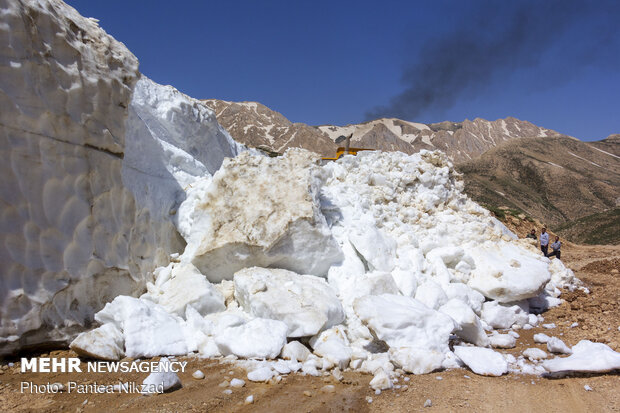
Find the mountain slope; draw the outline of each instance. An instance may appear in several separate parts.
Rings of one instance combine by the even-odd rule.
[[[617,206],[620,202],[620,158],[601,152],[596,143],[592,144],[565,137],[549,137],[545,138],[516,139],[486,152],[477,159],[456,166],[464,176],[466,191],[473,199],[484,205],[495,206],[507,206],[519,209],[553,226],[558,226],[588,215],[604,212]]]
[[[570,240],[579,240],[580,243],[589,244],[620,244],[620,208],[616,208],[607,211],[586,216],[559,226],[554,229],[562,236]]]
[[[334,155],[337,146],[333,141],[339,136],[353,134],[351,146],[391,151],[400,151],[411,154],[423,149],[438,149],[448,154],[463,174],[465,190],[474,200],[492,210],[502,207],[518,210],[555,228],[563,226],[565,234],[577,242],[612,241],[612,237],[597,237],[606,225],[620,232],[614,214],[607,212],[620,205],[620,135],[612,135],[601,141],[587,143],[512,117],[491,121],[478,118],[457,123],[448,121],[434,124],[415,123],[396,119],[380,119],[360,124],[341,126],[326,125],[315,127],[300,123],[292,123],[282,115],[259,103],[253,102],[236,103],[212,99],[204,102],[215,110],[217,119],[235,139],[249,146],[280,152],[289,147],[301,147],[326,155]],[[591,230],[577,220],[589,216],[598,224]]]
[[[461,122],[444,122],[433,124],[425,124],[385,118],[359,124],[343,126],[326,125],[315,127],[300,123],[293,123],[280,114],[259,103],[253,102],[230,102],[213,99],[203,101],[209,106],[214,109],[218,122],[227,129],[234,139],[251,147],[263,147],[272,151],[280,152],[289,147],[302,147],[324,155],[334,155],[337,145],[332,142],[339,136],[353,134],[351,145],[355,147],[371,148],[387,151],[401,151],[409,154],[417,152],[422,149],[438,149],[443,151],[455,162],[463,162],[475,158],[490,149],[515,138],[532,137],[563,136],[557,132],[512,117],[490,121],[478,118]]]

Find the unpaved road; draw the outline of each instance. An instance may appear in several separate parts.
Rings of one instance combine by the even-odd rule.
[[[500,378],[478,376],[464,368],[420,376],[408,375],[409,382],[401,378],[398,384],[404,387],[375,395],[368,385],[372,376],[346,372],[342,383],[331,377],[307,377],[291,374],[276,384],[262,384],[248,382],[242,369],[212,361],[184,358],[189,364],[185,373],[179,374],[184,387],[171,393],[149,397],[133,394],[79,394],[75,393],[41,394],[20,393],[21,382],[30,381],[35,383],[62,382],[113,384],[119,381],[141,383],[146,373],[121,374],[65,373],[47,374],[19,373],[19,363],[10,368],[7,363],[14,360],[3,360],[0,372],[0,411],[153,411],[176,412],[181,411],[238,412],[338,412],[342,411],[363,412],[463,411],[490,412],[505,410],[512,412],[620,412],[620,375],[616,372],[611,374],[552,379],[510,373]],[[620,246],[582,246],[566,245],[563,249],[563,260],[591,290],[591,294],[573,293],[562,294],[566,302],[544,314],[545,323],[555,323],[558,328],[550,330],[539,328],[519,332],[521,336],[515,349],[501,350],[517,355],[529,347],[546,348],[533,342],[532,335],[539,332],[561,337],[570,347],[582,339],[603,342],[620,352],[620,307]],[[246,386],[227,395],[219,384],[234,377],[246,379]],[[207,375],[203,380],[195,380],[190,375],[199,368]],[[50,353],[57,357],[75,356],[69,350]],[[326,384],[335,385],[335,392],[325,393],[320,390]],[[254,403],[246,405],[243,400],[249,395],[254,395]],[[428,398],[432,403],[431,407],[423,407]],[[579,323],[577,327],[569,327],[575,322]],[[584,390],[587,384],[593,391]]]

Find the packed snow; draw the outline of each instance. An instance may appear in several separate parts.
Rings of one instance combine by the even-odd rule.
[[[169,255],[182,249],[185,243],[178,233],[177,209],[186,197],[188,187],[199,179],[208,180],[226,158],[236,156],[241,148],[216,121],[213,113],[199,101],[186,96],[169,86],[161,86],[140,75],[136,57],[97,25],[96,20],[82,17],[73,8],[58,0],[28,0],[3,4],[0,41],[3,45],[0,84],[0,150],[2,154],[0,192],[0,256],[0,356],[40,344],[66,342],[92,323],[94,314],[118,295],[141,295],[154,269],[169,264]]]
[[[516,328],[540,322],[537,316],[529,313],[529,299],[537,302],[556,294],[557,286],[551,283],[556,271],[563,273],[555,278],[564,282],[570,270],[549,262],[529,243],[518,239],[489,214],[462,194],[462,183],[456,179],[449,160],[439,152],[423,151],[417,154],[365,152],[320,167],[314,153],[292,148],[279,159],[246,152],[226,160],[207,183],[199,177],[176,214],[180,234],[186,237],[187,247],[172,256],[170,264],[155,269],[146,293],[139,298],[119,296],[95,316],[101,327],[117,332],[112,340],[93,331],[80,336],[73,346],[84,354],[100,354],[107,357],[196,354],[202,357],[231,357],[249,360],[266,359],[260,364],[247,364],[249,381],[267,381],[295,371],[319,376],[321,371],[355,369],[374,375],[372,387],[382,391],[391,387],[397,369],[416,375],[466,365],[478,374],[501,375],[509,370],[505,357],[485,347],[510,348],[515,346],[515,336],[486,330]]]
[[[620,369],[620,353],[614,351],[608,346],[602,343],[597,343],[587,340],[583,340],[572,347],[572,354],[567,357],[557,357],[553,359],[545,361],[542,365],[548,372],[558,375],[567,374],[576,372],[589,373],[600,373]]]
[[[25,11],[9,3],[0,35],[8,43],[24,41],[46,64],[33,65],[28,55],[12,55],[0,83],[6,109],[0,113],[0,137],[7,162],[2,163],[0,261],[7,268],[1,282],[0,355],[30,345],[73,339],[70,347],[80,355],[104,360],[183,355],[223,359],[246,367],[249,381],[267,382],[291,373],[340,376],[347,368],[374,375],[370,386],[378,392],[393,388],[400,373],[420,374],[466,366],[477,374],[498,376],[508,372],[606,371],[618,367],[618,355],[606,346],[584,341],[572,348],[572,356],[544,361],[542,367],[491,349],[514,347],[517,335],[495,330],[529,328],[543,321],[534,314],[559,303],[560,288],[580,288],[579,280],[558,260],[549,261],[528,240],[521,240],[486,211],[463,194],[463,184],[444,153],[426,150],[412,155],[366,151],[321,166],[318,155],[296,148],[275,159],[243,149],[219,126],[212,111],[198,101],[140,75],[135,57],[96,25],[59,1],[31,0],[24,7],[39,14],[42,39],[30,38]],[[153,375],[144,380],[147,385],[163,384],[165,391],[181,385],[176,374]],[[559,339],[545,337],[549,352],[571,353],[569,348]],[[57,61],[47,50],[48,45],[71,51],[69,61]],[[38,94],[20,85],[35,81],[45,85]],[[76,24],[83,35],[76,37],[69,25]],[[17,54],[21,47],[9,47],[7,54]]]

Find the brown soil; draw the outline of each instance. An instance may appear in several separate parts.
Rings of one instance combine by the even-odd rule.
[[[116,374],[70,373],[43,374],[19,373],[19,362],[10,368],[5,360],[0,371],[0,410],[5,411],[143,411],[275,412],[282,411],[317,412],[343,411],[364,412],[459,411],[496,411],[504,409],[514,412],[543,411],[547,412],[620,411],[620,375],[616,373],[553,379],[516,374],[494,377],[478,376],[466,369],[449,370],[421,376],[408,375],[409,381],[399,380],[403,387],[375,395],[368,385],[371,376],[345,371],[343,382],[339,382],[332,377],[306,377],[299,375],[285,376],[280,383],[251,383],[246,378],[246,372],[232,365],[190,358],[181,358],[188,363],[187,370],[179,375],[183,384],[181,389],[166,394],[147,397],[136,394],[83,394],[62,392],[57,394],[20,394],[21,382],[47,383],[75,381],[79,384],[90,383],[113,384],[119,381],[141,383],[147,373]],[[606,343],[616,351],[620,351],[620,311],[618,307],[620,246],[583,246],[567,245],[563,255],[564,262],[576,272],[590,290],[590,294],[575,292],[562,294],[566,302],[544,314],[545,323],[555,323],[558,327],[549,331],[541,327],[526,331],[521,330],[516,349],[502,350],[517,356],[528,347],[546,348],[533,342],[532,335],[541,332],[560,337],[571,346],[584,339]],[[227,395],[219,384],[234,377],[246,380],[246,386]],[[53,357],[74,357],[72,352],[64,350],[48,353]],[[192,379],[191,374],[199,368],[207,375],[203,380]],[[327,393],[320,390],[327,384],[335,385],[335,392]],[[254,395],[254,404],[245,405],[244,401],[248,395]],[[433,403],[430,408],[422,407],[428,398]],[[592,391],[585,391],[584,385],[590,386]],[[575,321],[579,326],[571,328]]]

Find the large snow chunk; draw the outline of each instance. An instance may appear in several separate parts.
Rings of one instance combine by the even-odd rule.
[[[124,355],[123,347],[124,341],[121,331],[113,324],[104,324],[102,326],[90,331],[79,334],[69,347],[79,355],[97,359],[112,361],[121,359]]]
[[[216,334],[215,341],[220,352],[224,355],[234,355],[244,358],[260,358],[273,359],[277,357],[286,343],[286,335],[288,327],[285,323],[275,320],[257,318],[240,325],[227,328]]]
[[[373,378],[369,384],[372,389],[380,391],[392,388],[393,384],[388,375],[384,369],[378,369]]]
[[[391,272],[395,265],[396,245],[395,241],[373,225],[362,224],[351,228],[348,232],[348,236],[349,240],[356,251],[362,258],[369,271]]]
[[[284,345],[281,354],[280,353],[281,358],[291,360],[303,362],[307,360],[311,353],[308,348],[298,341],[291,341]]]
[[[570,269],[565,267],[561,260],[553,259],[549,266],[549,270],[551,273],[551,279],[550,283],[553,287],[558,288],[566,288],[572,291],[583,284],[574,274],[574,272]]]
[[[151,357],[162,355],[187,355],[188,349],[181,323],[181,319],[170,314],[162,307],[152,302],[125,296],[119,296],[109,303],[99,312],[95,315],[95,319],[102,323],[113,323],[122,331],[125,343],[125,355],[132,358]]]
[[[244,310],[255,316],[283,321],[288,327],[287,337],[301,337],[314,335],[325,329],[341,323],[344,319],[344,312],[341,304],[334,292],[324,279],[309,275],[300,275],[287,270],[258,268],[254,267],[239,271],[234,275],[235,297]]]
[[[160,360],[156,371],[147,376],[143,382],[142,394],[148,395],[162,391],[164,392],[182,387],[181,381],[175,372],[171,371],[170,362],[166,357],[162,357]]]
[[[494,328],[506,329],[511,327],[513,324],[524,325],[529,321],[529,316],[520,306],[515,304],[510,306],[501,304],[496,301],[491,301],[483,303],[481,315],[482,320]]]
[[[589,373],[604,372],[620,369],[620,353],[614,351],[608,346],[602,343],[595,343],[588,340],[583,340],[572,347],[572,353],[569,357],[561,358],[557,357],[551,360],[545,361],[542,365],[547,371],[552,373],[571,372],[585,372]]]
[[[183,264],[170,264],[171,267],[170,278],[163,282],[160,286],[149,284],[149,289],[148,298],[159,304],[170,313],[180,316],[185,316],[188,305],[192,307],[200,314],[204,315],[225,310],[224,298],[220,292],[201,274],[195,266],[189,263]]]
[[[489,338],[491,347],[496,348],[505,348],[503,349],[514,348],[516,345],[516,338],[509,334],[501,334],[494,332]]]
[[[402,347],[398,348],[390,348],[389,353],[390,361],[396,366],[409,373],[416,374],[416,375],[429,373],[442,367],[442,364],[445,358],[445,354],[437,351],[418,348],[406,347]]]
[[[415,299],[421,302],[427,306],[433,309],[437,309],[443,305],[448,301],[448,298],[441,286],[433,280],[428,280],[418,286],[415,295]]]
[[[444,289],[446,294],[449,299],[458,299],[462,301],[468,305],[475,313],[479,315],[482,308],[485,298],[482,294],[465,284],[461,283],[451,283],[444,287]]]
[[[571,348],[566,345],[562,340],[556,337],[551,337],[547,342],[547,348],[549,352],[556,353],[571,354],[572,352]]]
[[[334,327],[310,338],[310,343],[315,353],[330,362],[336,365],[342,370],[348,366],[352,355],[352,351],[345,333],[340,327]]]
[[[211,184],[196,205],[191,215],[192,225],[184,258],[189,259],[213,282],[231,278],[236,271],[250,266],[285,268],[299,273],[326,276],[329,266],[344,259],[342,253],[320,211],[318,196],[320,181],[318,177],[317,155],[300,149],[289,149],[283,157],[273,158],[255,155],[245,152],[233,159],[227,159],[215,175]]]
[[[457,335],[466,341],[481,347],[485,347],[489,345],[489,339],[484,330],[478,317],[468,305],[457,299],[452,299],[438,309],[439,311],[449,316],[460,326],[460,330],[455,331]]]
[[[508,365],[504,357],[499,353],[487,348],[458,346],[454,346],[454,352],[475,374],[490,376],[500,376],[508,372]]]
[[[500,302],[513,302],[537,296],[544,288],[551,276],[548,269],[548,260],[529,251],[514,243],[509,243],[504,241],[496,242],[488,241],[467,251],[475,263],[475,268],[471,272],[468,285],[482,293],[486,297],[494,299]]]
[[[434,351],[443,354],[448,351],[448,340],[451,333],[456,327],[455,322],[448,316],[432,309],[410,297],[385,294],[381,295],[360,297],[354,301],[353,309],[358,316],[370,329],[377,338],[386,342],[390,348],[408,347]]]

